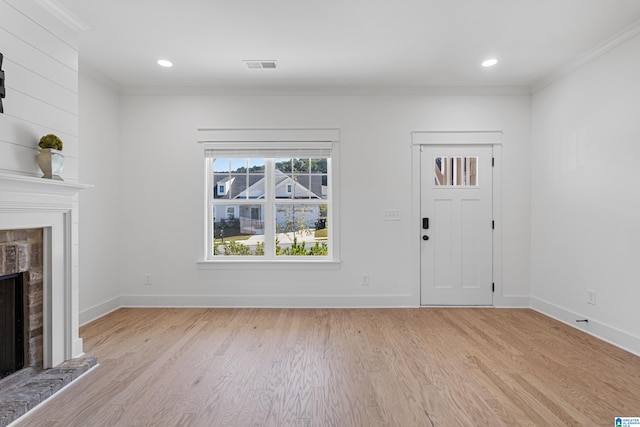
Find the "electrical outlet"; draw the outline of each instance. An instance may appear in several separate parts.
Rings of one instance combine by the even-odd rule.
[[[383,220],[386,221],[400,221],[401,219],[401,214],[400,210],[387,210],[383,211]]]
[[[151,285],[152,283],[151,276],[152,275],[148,273],[144,275],[144,285]]]
[[[587,303],[593,305],[597,304],[596,303],[596,292],[593,290],[587,290]]]
[[[362,286],[368,286],[369,284],[369,275],[367,274],[363,274],[361,278],[361,282]]]

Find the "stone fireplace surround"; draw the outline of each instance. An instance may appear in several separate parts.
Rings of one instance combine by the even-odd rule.
[[[0,277],[19,273],[23,273],[25,309],[24,313],[25,335],[26,350],[24,356],[24,368],[42,369],[43,364],[42,355],[42,267],[42,229],[26,229],[24,230],[0,230]]]
[[[78,210],[77,193],[92,186],[75,183],[9,174],[0,172],[0,232],[5,238],[19,236],[33,238],[33,233],[42,234],[41,253],[27,255],[41,258],[41,267],[35,268],[37,282],[41,279],[42,299],[42,357],[36,355],[36,361],[30,360],[25,364],[41,364],[40,368],[46,369],[74,364],[83,353],[82,340],[79,336],[78,273]],[[25,243],[5,242],[3,252],[12,251],[16,248],[24,248]],[[1,233],[10,229],[11,233]]]

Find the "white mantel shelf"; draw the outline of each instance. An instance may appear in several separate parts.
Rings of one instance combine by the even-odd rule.
[[[69,197],[74,195],[81,190],[86,189],[93,188],[93,185],[75,183],[66,181],[48,179],[4,173],[0,173],[0,191],[5,191],[23,193],[64,196]]]

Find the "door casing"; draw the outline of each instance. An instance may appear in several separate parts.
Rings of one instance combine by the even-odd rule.
[[[501,191],[502,185],[502,131],[415,131],[411,133],[412,163],[412,209],[411,213],[412,259],[413,270],[412,279],[412,288],[416,307],[421,305],[421,260],[420,253],[422,241],[421,224],[421,146],[428,145],[491,145],[493,149],[494,166],[493,171],[493,215],[495,223],[493,234],[493,275],[494,287],[493,306],[501,305],[502,297],[502,273],[501,264],[502,242]]]

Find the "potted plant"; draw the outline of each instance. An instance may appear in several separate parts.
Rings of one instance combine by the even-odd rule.
[[[64,157],[61,152],[63,148],[63,142],[59,137],[53,134],[47,134],[41,138],[38,145],[41,149],[37,157],[37,161],[40,168],[44,174],[43,178],[58,180],[63,180],[60,175],[64,165]]]

